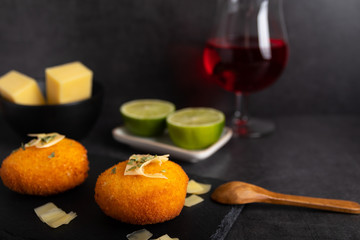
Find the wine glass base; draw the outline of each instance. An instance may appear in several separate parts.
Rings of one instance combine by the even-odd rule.
[[[274,132],[275,128],[275,124],[273,122],[260,119],[254,119],[252,118],[246,121],[237,119],[233,119],[233,126],[232,126],[234,137],[255,138],[259,138],[270,134]]]

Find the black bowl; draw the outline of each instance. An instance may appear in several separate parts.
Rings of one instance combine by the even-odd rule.
[[[26,137],[30,133],[44,133],[57,132],[70,138],[79,140],[85,137],[93,127],[97,120],[101,112],[103,97],[103,87],[97,82],[93,82],[92,97],[88,99],[66,104],[49,105],[33,106],[16,104],[8,101],[0,96],[0,107],[3,116],[12,129],[22,137]]]

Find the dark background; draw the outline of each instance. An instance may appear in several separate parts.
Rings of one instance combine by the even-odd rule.
[[[206,39],[210,32],[216,4],[215,0],[94,0],[90,1],[70,0],[63,1],[47,0],[0,0],[0,76],[13,68],[37,79],[44,78],[44,68],[77,60],[82,62],[94,71],[95,80],[104,83],[106,94],[102,118],[112,118],[114,124],[121,120],[118,114],[118,107],[125,101],[137,98],[161,98],[165,90],[167,99],[174,102],[178,107],[193,106],[209,106],[218,108],[230,116],[233,106],[233,94],[225,91],[210,83],[205,82],[201,62],[202,50]],[[271,87],[252,96],[250,110],[253,115],[268,116],[303,114],[358,114],[360,110],[360,84],[359,80],[360,52],[360,0],[326,0],[306,1],[284,0],[284,8],[290,46],[290,56],[288,66],[279,80]]]

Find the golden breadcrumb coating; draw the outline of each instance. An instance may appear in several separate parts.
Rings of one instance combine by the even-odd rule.
[[[87,157],[87,151],[83,145],[72,139],[65,138],[53,146],[45,148],[30,147],[17,149],[4,160],[0,169],[0,176],[5,186],[18,193],[34,195],[43,195],[43,196],[55,194],[66,191],[84,182],[88,175],[89,165]]]
[[[126,223],[143,225],[148,224],[152,224],[166,221],[174,218],[179,215],[184,205],[188,181],[188,177],[181,167],[177,164],[171,161],[164,162],[161,166],[157,163],[151,163],[144,167],[146,173],[152,174],[160,172],[168,178],[153,178],[137,175],[124,175],[125,168],[128,161],[124,161],[106,170],[98,177],[95,188],[95,200],[104,213],[111,217]]]

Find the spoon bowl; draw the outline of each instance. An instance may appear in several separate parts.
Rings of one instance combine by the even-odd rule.
[[[352,201],[341,200],[309,197],[293,195],[284,194],[273,192],[252,184],[238,181],[232,181],[219,186],[212,194],[211,197],[214,201],[225,204],[237,204],[256,203],[254,202],[296,206],[339,212],[356,214],[360,214],[360,204]]]

